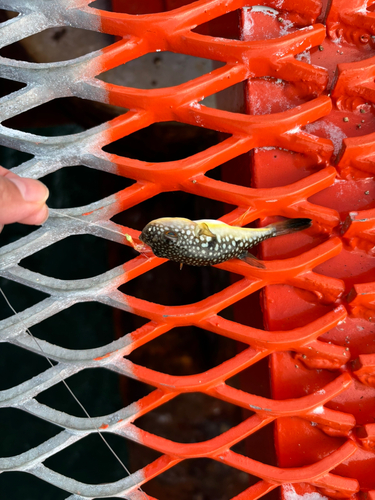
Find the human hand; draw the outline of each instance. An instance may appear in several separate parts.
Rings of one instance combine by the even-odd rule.
[[[39,181],[27,178],[22,178],[8,170],[0,166],[0,233],[5,224],[17,222],[32,225],[41,225],[48,217],[48,208],[45,202],[49,196],[49,192],[46,186]]]

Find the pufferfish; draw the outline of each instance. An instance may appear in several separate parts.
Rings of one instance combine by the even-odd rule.
[[[245,228],[228,225],[221,221],[205,219],[193,221],[185,218],[173,218],[168,217],[156,219],[150,222],[145,226],[139,238],[142,242],[150,246],[154,254],[158,257],[165,258],[180,263],[181,267],[185,264],[195,266],[206,266],[218,264],[234,258],[238,258],[256,267],[265,267],[249,252],[250,248],[269,238],[302,230],[311,226],[313,220],[306,218],[297,218],[271,224],[262,228]]]

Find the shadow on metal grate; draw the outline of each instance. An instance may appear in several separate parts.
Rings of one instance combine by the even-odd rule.
[[[1,411],[23,437],[5,439],[0,469],[17,487],[26,473],[34,478],[29,490],[38,500],[38,481],[49,485],[44,498],[92,499],[97,498],[255,499],[280,489],[285,500],[307,494],[345,499],[364,492],[375,499],[375,484],[369,473],[374,465],[374,276],[374,204],[373,69],[373,13],[365,10],[368,2],[357,0],[350,10],[344,0],[332,0],[326,18],[327,30],[321,23],[326,5],[317,0],[266,2],[267,7],[252,7],[245,0],[149,1],[139,10],[139,2],[128,2],[125,13],[121,2],[113,0],[113,13],[106,2],[83,0],[0,0],[0,7],[20,14],[0,24],[0,75],[11,90],[0,99],[0,142],[14,171],[23,176],[45,179],[52,192],[50,219],[40,228],[14,229],[0,252],[0,272],[5,290],[20,315],[2,314],[0,323],[6,373],[16,370],[15,381],[0,388]],[[136,255],[123,235],[130,234],[136,242],[144,223],[160,215],[215,218],[241,226],[278,217],[310,217],[315,221],[311,231],[268,242],[261,247],[268,268],[257,269],[235,260],[207,269],[182,269],[146,253]],[[65,27],[107,34],[101,47],[50,62],[11,58],[9,46],[46,31],[56,43],[63,39]],[[168,52],[196,58],[197,77],[171,86],[161,71],[156,82],[132,87],[105,73],[153,53],[158,68]],[[82,100],[80,127],[59,123],[42,133],[23,125],[41,114],[76,106]],[[92,417],[90,421],[62,396],[61,379],[67,380]],[[96,439],[98,427],[132,472],[129,477]],[[271,368],[271,394],[264,380],[268,360]],[[277,461],[261,447],[273,448],[273,425]],[[259,324],[259,298],[264,311],[265,330]],[[127,405],[117,396],[118,376]],[[92,476],[76,463],[90,462]],[[332,80],[341,54],[347,57]],[[25,332],[25,325],[34,332],[39,344]],[[43,353],[54,362],[46,368]],[[88,100],[96,105],[85,115]],[[215,61],[212,70],[206,68],[207,60]],[[24,293],[25,286],[36,293]]]

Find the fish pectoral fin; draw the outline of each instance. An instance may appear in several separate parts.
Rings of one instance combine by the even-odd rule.
[[[194,228],[195,236],[199,236],[203,235],[208,236],[214,238],[216,238],[216,235],[212,233],[207,224],[203,222],[199,222],[201,223],[197,223],[195,229]]]
[[[254,267],[262,269],[265,269],[266,267],[259,259],[249,252],[246,252],[244,253],[238,257],[241,260]]]

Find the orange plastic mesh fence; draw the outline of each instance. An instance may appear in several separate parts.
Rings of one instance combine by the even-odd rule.
[[[70,499],[114,497],[134,499],[151,498],[137,489],[164,471],[189,458],[206,457],[254,475],[260,480],[236,496],[236,500],[259,498],[280,485],[295,484],[284,489],[284,495],[318,492],[334,497],[352,497],[362,488],[374,495],[372,481],[362,484],[352,467],[355,458],[364,466],[374,463],[374,386],[374,347],[358,340],[353,352],[337,332],[342,330],[354,340],[359,325],[369,338],[374,307],[375,286],[370,277],[373,271],[374,213],[368,194],[351,212],[341,233],[338,225],[352,209],[350,195],[374,174],[374,137],[354,128],[353,121],[361,122],[360,110],[370,113],[370,102],[375,102],[372,59],[339,66],[332,97],[327,94],[336,63],[334,55],[342,49],[357,50],[354,41],[365,46],[364,59],[372,49],[373,13],[366,11],[367,2],[332,1],[326,23],[331,40],[326,39],[326,26],[315,23],[323,8],[319,0],[262,1],[269,9],[250,8],[253,3],[242,0],[199,0],[183,6],[167,3],[168,11],[139,15],[98,10],[86,0],[0,0],[0,7],[21,13],[0,26],[2,47],[51,27],[69,26],[116,35],[119,40],[99,51],[61,63],[39,64],[0,58],[0,76],[26,84],[24,88],[0,99],[1,122],[56,98],[74,96],[125,108],[123,114],[99,126],[68,137],[44,137],[0,126],[0,144],[34,155],[32,159],[14,169],[18,174],[38,179],[63,167],[80,164],[131,179],[137,182],[114,195],[83,207],[52,211],[47,223],[29,235],[0,249],[0,276],[49,294],[45,300],[0,322],[1,340],[46,356],[57,364],[18,386],[0,392],[0,406],[19,408],[64,429],[54,437],[19,455],[0,458],[0,471],[25,471],[71,493]],[[236,206],[221,219],[230,224],[245,225],[261,217],[311,217],[315,222],[310,234],[286,237],[283,243],[272,242],[263,247],[263,257],[270,260],[264,270],[234,260],[217,266],[243,278],[201,302],[171,308],[119,292],[118,287],[165,262],[146,252],[101,275],[82,280],[58,280],[31,271],[17,264],[24,258],[72,235],[89,234],[127,245],[126,232],[137,242],[139,231],[113,223],[110,218],[158,194],[173,191],[183,191]],[[93,423],[104,432],[116,434],[161,452],[161,457],[128,477],[113,483],[98,485],[85,484],[65,477],[42,464],[46,459],[96,431]],[[123,356],[174,328],[189,324],[244,343],[249,346],[233,358],[203,373],[182,377],[166,375],[135,364]],[[79,371],[98,366],[144,382],[156,388],[151,394],[113,414],[86,420],[40,404],[35,396]],[[200,392],[253,411],[252,416],[207,442],[177,443],[137,428],[136,419],[183,393]],[[42,339],[37,343],[24,332],[28,328],[75,304],[93,300],[150,320],[144,326],[102,347],[83,350],[69,350]],[[220,144],[182,160],[156,164],[106,153],[101,148],[152,123],[175,121],[230,134]],[[104,72],[149,53],[169,51],[225,63],[209,73],[174,87],[146,90],[106,83],[96,77]],[[272,374],[281,378],[273,381],[274,399],[268,399],[231,387],[225,381],[272,354]],[[276,445],[279,457],[279,467],[264,464],[230,450],[235,444],[276,420]],[[263,288],[264,308],[269,331],[261,330],[219,316],[221,311]],[[205,173],[254,149],[253,187],[241,186],[207,177]],[[202,99],[249,80],[247,114],[204,106]],[[195,28],[236,10],[240,9],[241,37],[237,40],[202,34]],[[283,447],[297,426],[325,448],[306,460],[300,455],[315,445],[306,439],[299,453],[291,452],[294,462],[288,462]],[[279,29],[276,38],[256,39],[256,22],[266,15]],[[360,252],[366,262],[366,272],[353,271],[351,281],[344,278],[342,255],[355,261]],[[360,387],[368,388],[366,418],[359,418],[353,405],[359,404]],[[329,70],[311,63],[309,53],[318,57],[325,42]],[[286,164],[282,177],[267,161],[277,152]],[[268,111],[262,108],[262,85],[273,85]],[[277,92],[282,84],[292,90],[283,110]],[[336,123],[349,115],[355,117],[341,137]],[[342,137],[357,135],[345,140],[336,167],[330,163]],[[336,105],[331,123],[324,121]],[[353,18],[358,32],[353,43]],[[295,324],[287,318],[300,314]],[[313,375],[321,378],[310,385]]]

